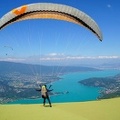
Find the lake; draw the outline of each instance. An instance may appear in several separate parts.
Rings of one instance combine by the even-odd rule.
[[[97,71],[85,72],[75,73],[71,73],[61,76],[62,80],[61,78],[60,80],[53,83],[52,84],[51,90],[52,88],[53,90],[53,92],[64,92],[68,91],[68,94],[63,94],[51,96],[50,97],[52,103],[56,103],[71,102],[76,102],[89,101],[96,100],[99,95],[99,91],[101,88],[94,87],[90,87],[82,85],[83,84],[78,83],[78,81],[89,78],[94,77],[105,77],[112,76],[116,75],[120,73],[120,70],[105,70],[103,71]],[[12,104],[37,104],[42,103],[42,99],[41,98],[39,99],[27,99],[19,100],[9,103]]]

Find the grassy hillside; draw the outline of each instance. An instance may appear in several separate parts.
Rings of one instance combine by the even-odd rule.
[[[73,103],[55,103],[54,102],[53,107],[43,107],[42,104],[23,105],[0,105],[0,120],[120,120],[120,98],[113,98],[115,99],[110,99],[98,101],[83,102]]]

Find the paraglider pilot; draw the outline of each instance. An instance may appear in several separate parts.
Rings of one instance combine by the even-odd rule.
[[[38,90],[36,91],[41,91],[41,95],[43,99],[43,106],[45,106],[46,100],[47,99],[49,103],[50,107],[52,107],[51,103],[48,92],[52,91],[53,89],[50,90],[51,85],[49,88],[50,89],[47,89],[47,85],[40,85],[41,88]]]

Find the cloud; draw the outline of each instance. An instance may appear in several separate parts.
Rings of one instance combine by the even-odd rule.
[[[116,59],[120,58],[120,56],[98,56],[98,59]]]
[[[45,56],[52,56],[50,57],[59,56],[64,56],[64,53],[50,53],[47,55]]]
[[[17,62],[22,62],[26,60],[25,58],[15,58],[9,57],[7,58],[0,58],[0,61],[4,61]]]
[[[106,7],[111,8],[111,5],[109,4],[106,5],[108,6]]]
[[[37,55],[31,56],[24,58],[11,58],[13,57],[9,58],[0,58],[0,61],[8,61],[15,62],[30,63],[41,63],[45,62],[43,63],[50,62],[57,62],[57,63],[61,62],[65,62],[69,61],[67,62],[74,61],[72,62],[76,61],[74,62],[78,61],[77,62],[84,61],[88,60],[87,61],[97,60],[95,61],[100,60],[104,60],[102,61],[107,60],[119,60],[120,58],[120,56],[78,56],[80,55],[76,56],[70,55],[66,55],[62,53],[50,53],[46,55]]]

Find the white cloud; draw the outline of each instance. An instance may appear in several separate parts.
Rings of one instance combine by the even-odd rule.
[[[64,56],[64,54],[62,53],[49,53],[49,54],[45,56]]]
[[[63,61],[64,62],[71,61],[75,62],[73,61],[79,61],[77,62],[82,61],[89,60],[87,61],[94,60],[104,60],[102,61],[107,60],[114,60],[112,59],[116,60],[114,59],[119,60],[120,58],[120,56],[78,56],[80,55],[76,56],[69,55],[65,55],[62,53],[63,54],[51,53],[47,55],[36,56],[38,55],[34,56],[32,56],[25,58],[11,58],[13,57],[9,58],[0,58],[0,61],[8,61],[15,62],[30,63],[34,63],[49,62],[47,61],[52,62],[59,62]]]
[[[18,62],[22,62],[26,60],[25,58],[13,58],[7,57],[9,58],[0,58],[0,61],[5,61]]]
[[[56,53],[50,53],[49,56],[56,56],[58,54]]]
[[[111,5],[109,4],[106,5],[108,6],[106,7],[111,8]]]
[[[98,59],[115,59],[120,58],[120,56],[98,56]]]

